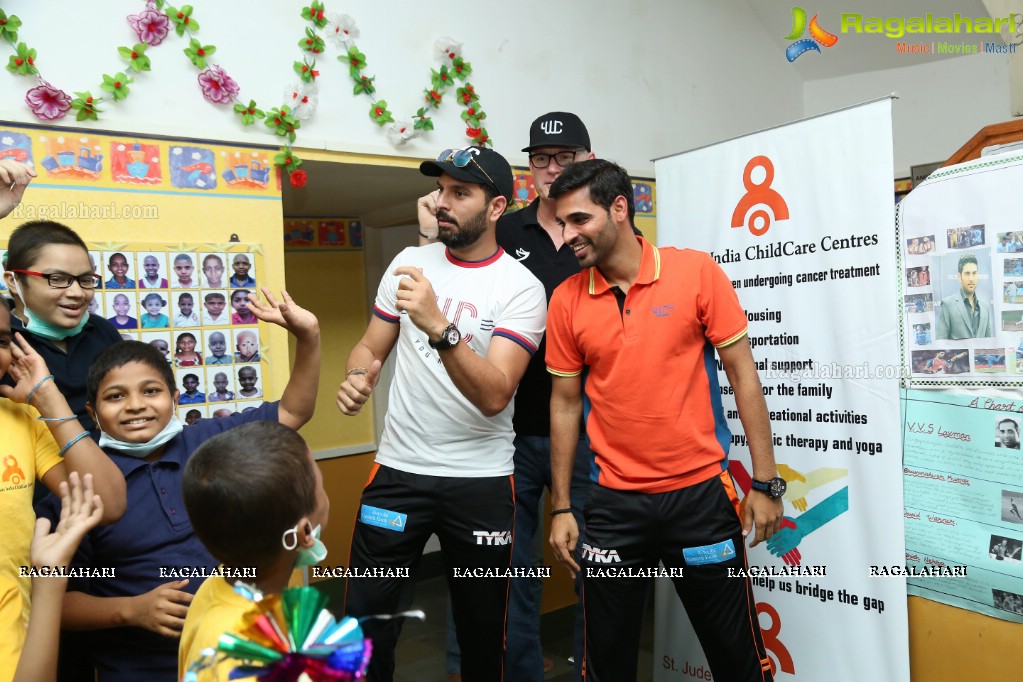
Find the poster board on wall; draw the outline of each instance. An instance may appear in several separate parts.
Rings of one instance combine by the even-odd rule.
[[[231,243],[227,251],[209,252],[206,244],[88,243],[90,259],[103,282],[96,290],[88,312],[109,320],[125,339],[146,342],[160,349],[173,367],[179,393],[179,416],[184,422],[192,416],[215,417],[257,406],[265,399],[277,399],[269,373],[270,349],[262,340],[267,336],[267,325],[254,318],[242,305],[249,292],[258,292],[262,261],[259,245]],[[6,240],[1,240],[0,255],[6,250]]]
[[[901,463],[898,409],[899,356],[896,309],[886,303],[896,286],[891,189],[891,101],[887,99],[764,131],[657,161],[657,179],[661,190],[659,244],[709,251],[732,281],[749,321],[749,337],[770,415],[778,473],[787,481],[782,529],[767,542],[747,551],[760,625],[776,679],[852,681],[866,679],[904,680],[909,678],[905,580],[901,575],[872,575],[871,568],[903,564]],[[668,580],[658,580],[654,680],[710,679],[706,660]],[[729,468],[741,494],[750,492],[751,460],[727,377],[718,364],[722,401],[732,434]]]
[[[173,258],[180,253],[192,256],[196,283],[202,276],[202,261],[210,254],[222,258],[224,287],[194,286],[193,310],[203,311],[207,291],[220,290],[225,294],[225,311],[231,312],[229,277],[234,274],[232,259],[238,254],[248,254],[251,278],[277,292],[284,286],[281,193],[279,177],[271,161],[276,149],[263,146],[229,145],[203,140],[155,137],[73,128],[0,122],[0,154],[33,165],[38,175],[28,188],[21,204],[0,225],[0,242],[5,244],[12,228],[29,220],[53,220],[70,226],[87,242],[105,283],[112,277],[108,259],[121,252],[135,285],[122,291],[135,313],[144,308],[144,296],[151,292],[139,286],[139,275],[145,276],[146,254],[157,259],[161,279],[168,279],[168,289],[154,289],[165,301],[160,313],[169,317],[170,327],[125,329],[126,334],[172,335],[168,350],[173,360],[177,330],[171,313],[178,314],[181,289],[172,286]],[[258,325],[248,330],[257,333],[259,350],[258,384],[267,398],[287,384],[289,369],[287,334],[283,329]],[[206,332],[223,329],[230,354],[236,352],[237,334],[245,330],[228,323],[199,327],[198,345],[207,350]],[[115,291],[106,287],[96,293],[104,317],[113,316]],[[204,402],[200,411],[211,415],[210,404]],[[201,384],[212,384],[212,379],[203,375]],[[236,371],[230,385],[239,384]]]
[[[965,575],[910,579],[908,593],[1014,623],[1023,623],[1023,470],[1020,440],[1023,411],[1018,389],[1023,382],[1023,224],[1017,205],[1002,198],[1015,195],[1023,182],[1023,154],[1009,152],[935,170],[899,206],[904,357],[909,368],[905,408],[905,450],[904,455],[907,555],[917,565],[965,567]]]

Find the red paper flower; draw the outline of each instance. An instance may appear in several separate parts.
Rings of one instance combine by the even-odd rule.
[[[224,104],[229,103],[241,91],[238,85],[220,66],[211,66],[199,74],[198,80],[205,98],[211,102]]]
[[[40,85],[29,90],[26,95],[26,101],[33,113],[42,120],[56,120],[64,117],[71,106],[71,97],[64,92],[54,87],[45,80],[40,79]]]
[[[304,187],[307,183],[308,179],[306,171],[302,170],[294,170],[289,175],[289,180],[292,187],[297,188]]]
[[[127,16],[128,21],[137,34],[140,42],[153,46],[161,44],[168,34],[170,27],[170,20],[166,15],[150,6],[141,13]]]

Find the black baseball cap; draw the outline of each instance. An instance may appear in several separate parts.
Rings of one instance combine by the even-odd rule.
[[[590,140],[587,129],[579,117],[574,114],[566,112],[550,112],[534,120],[530,128],[529,146],[521,150],[526,153],[536,148],[550,146],[574,148],[583,148],[591,152]]]
[[[486,147],[473,146],[463,149],[455,149],[445,150],[436,161],[423,161],[420,166],[420,172],[425,176],[438,177],[446,173],[455,179],[488,186],[511,202],[513,191],[513,179],[511,167],[502,155]]]

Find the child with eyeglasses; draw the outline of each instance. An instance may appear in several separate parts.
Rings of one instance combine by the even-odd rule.
[[[95,431],[94,422],[85,409],[85,375],[94,358],[108,346],[122,341],[118,331],[110,322],[98,315],[89,315],[88,308],[96,293],[99,281],[91,264],[86,244],[73,230],[59,223],[48,221],[32,221],[14,228],[9,240],[4,279],[14,299],[11,320],[12,330],[23,335],[28,344],[43,358],[55,377],[55,383],[86,430]],[[1,375],[3,384],[13,385],[9,377]]]

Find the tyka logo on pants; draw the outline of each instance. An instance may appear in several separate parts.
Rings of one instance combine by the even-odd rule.
[[[498,531],[494,532],[486,531],[473,531],[473,535],[475,536],[477,545],[489,545],[493,546],[506,545],[510,544],[512,540],[512,535],[511,531]]]
[[[620,563],[621,559],[616,549],[607,550],[593,547],[586,543],[582,543],[582,559],[586,561],[591,561],[595,563],[611,563],[616,562]]]

